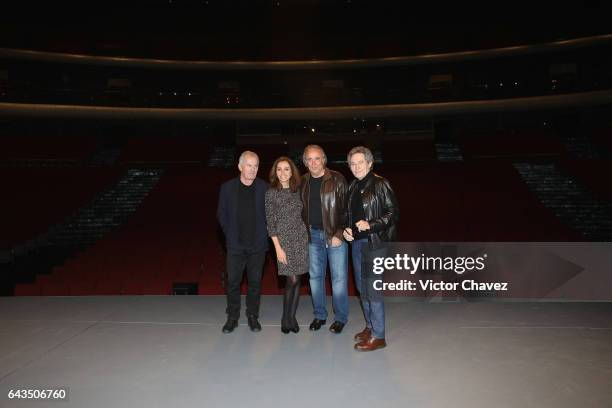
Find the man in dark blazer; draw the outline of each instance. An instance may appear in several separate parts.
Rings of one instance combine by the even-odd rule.
[[[217,213],[218,219],[226,238],[227,256],[227,283],[226,287],[227,299],[227,320],[223,328],[223,333],[231,333],[238,325],[241,304],[240,291],[240,286],[245,268],[247,273],[248,287],[246,302],[246,309],[248,324],[251,331],[256,332],[262,330],[258,319],[261,291],[261,283],[263,266],[268,248],[268,238],[265,211],[265,193],[268,187],[266,182],[256,177],[260,160],[255,152],[245,151],[240,156],[238,166],[241,175],[226,182],[221,186]]]

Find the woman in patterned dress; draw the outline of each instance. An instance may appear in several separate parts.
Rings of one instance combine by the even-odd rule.
[[[302,204],[298,189],[300,181],[299,171],[292,160],[288,157],[282,156],[275,161],[270,171],[270,187],[266,193],[265,200],[265,205],[268,233],[274,244],[276,255],[279,275],[286,276],[283,303],[283,313],[281,321],[281,331],[286,334],[292,331],[296,333],[300,330],[295,316],[299,300],[300,280],[302,275],[308,272],[308,240],[307,231],[301,216]]]

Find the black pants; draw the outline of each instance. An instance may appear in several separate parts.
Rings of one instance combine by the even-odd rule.
[[[228,251],[227,256],[227,286],[226,290],[227,296],[227,307],[226,312],[229,318],[238,320],[240,313],[241,300],[240,293],[240,285],[242,280],[245,267],[247,272],[248,288],[246,303],[246,314],[258,317],[261,293],[261,281],[266,252],[250,253],[246,251]]]

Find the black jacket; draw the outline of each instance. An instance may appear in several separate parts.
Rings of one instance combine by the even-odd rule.
[[[238,236],[239,232],[237,211],[238,207],[238,193],[240,178],[236,177],[228,181],[221,185],[217,213],[218,219],[226,238],[226,244],[228,251],[235,250],[245,250],[251,253],[256,253],[268,250],[268,237],[265,210],[265,193],[268,187],[266,182],[258,178],[254,179],[255,189],[255,242],[253,247],[247,248],[240,244]]]
[[[383,242],[388,242],[397,240],[397,223],[399,219],[399,207],[394,193],[388,181],[384,178],[372,172],[366,176],[366,182],[361,192],[361,195],[365,217],[370,226],[369,230],[365,231],[368,235],[368,241],[373,244],[377,244]],[[346,227],[352,227],[358,220],[352,220],[351,202],[354,191],[357,185],[358,180],[354,179],[350,184],[348,190],[347,208],[348,220]]]
[[[326,168],[323,176],[321,187],[321,204],[323,225],[327,241],[331,241],[333,236],[343,241],[343,230],[346,223],[346,198],[347,184],[344,176],[340,173]],[[310,173],[306,173],[302,178],[301,191],[301,196],[303,204],[303,209],[302,216],[306,226],[309,227],[309,187]],[[309,238],[310,241],[310,229],[308,228]]]

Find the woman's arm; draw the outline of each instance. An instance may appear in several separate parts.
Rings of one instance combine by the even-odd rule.
[[[272,236],[271,238],[274,244],[275,249],[277,258],[280,263],[287,264],[286,254],[282,247],[281,248],[280,242],[277,236]]]

